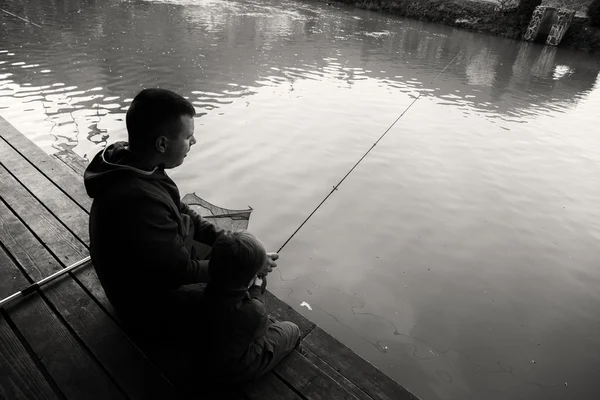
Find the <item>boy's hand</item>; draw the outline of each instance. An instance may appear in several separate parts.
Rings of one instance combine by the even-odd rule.
[[[251,283],[250,287],[251,286],[258,286],[262,288],[263,284],[264,284],[265,278],[262,278],[258,276],[256,276]]]
[[[276,253],[267,253],[267,261],[263,267],[257,272],[257,276],[261,277],[265,277],[268,273],[272,272],[273,268],[277,267],[277,263],[275,262],[279,257],[280,256]]]
[[[279,257],[278,253],[273,252],[271,253],[267,253],[267,256],[269,259],[273,268],[277,267],[277,263],[275,262]]]
[[[259,286],[260,288],[261,293],[264,294],[267,284],[267,278],[265,277],[262,278],[258,276],[256,276],[253,280],[250,285],[250,287],[255,286]]]
[[[261,293],[265,294],[264,293],[266,289],[267,284],[267,280],[266,275],[263,279],[261,286]]]

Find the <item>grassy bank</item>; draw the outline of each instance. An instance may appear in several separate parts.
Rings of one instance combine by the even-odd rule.
[[[600,54],[600,28],[590,26],[587,18],[575,18],[559,47],[571,48],[596,54]]]
[[[513,39],[520,39],[528,25],[530,16],[522,18],[516,10],[503,12],[496,10],[497,4],[490,2],[466,0],[337,0],[337,2],[353,5],[360,8],[378,11],[406,17],[449,25],[481,32],[485,32]],[[586,18],[575,18],[560,46],[600,54],[600,29],[589,26]]]

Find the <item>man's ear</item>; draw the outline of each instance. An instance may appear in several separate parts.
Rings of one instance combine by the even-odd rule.
[[[165,136],[160,136],[156,139],[155,144],[156,150],[160,153],[165,153],[167,149],[168,140],[167,139]]]

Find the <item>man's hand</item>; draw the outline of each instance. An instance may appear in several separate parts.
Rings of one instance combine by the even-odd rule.
[[[265,277],[269,274],[268,273],[272,272],[273,268],[277,267],[277,265],[276,261],[279,257],[280,256],[276,253],[267,253],[267,260],[266,262],[261,269],[257,272],[257,276],[261,277]]]

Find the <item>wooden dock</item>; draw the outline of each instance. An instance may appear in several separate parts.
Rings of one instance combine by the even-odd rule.
[[[176,373],[178,365],[169,364],[168,357],[158,351],[143,351],[124,333],[91,265],[86,265],[0,310],[0,399],[87,399],[174,399],[183,397],[170,379]],[[0,299],[88,256],[89,245],[88,218],[91,202],[83,186],[82,171],[85,166],[74,154],[64,153],[59,157],[49,156],[7,122],[0,117]],[[270,373],[258,381],[240,388],[232,388],[210,397],[220,399],[379,399],[400,400],[417,398],[401,386],[273,295],[268,294],[268,309],[275,318],[294,321],[302,330],[305,355],[295,351]],[[204,399],[210,398],[201,391],[190,398]]]

